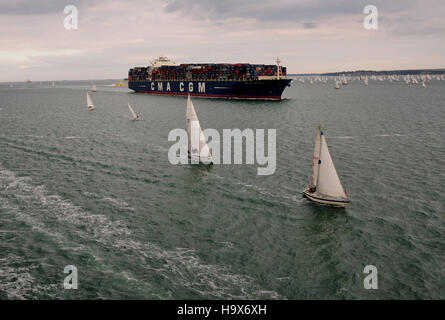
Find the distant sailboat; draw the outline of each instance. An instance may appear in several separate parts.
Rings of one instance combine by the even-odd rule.
[[[368,78],[367,76],[364,80],[365,87],[366,86],[368,86]]]
[[[92,92],[96,92],[97,91],[96,86],[97,85],[93,84]]]
[[[422,87],[425,88],[426,88],[425,79],[422,83]]]
[[[140,116],[136,114],[130,104],[131,103],[128,103],[128,107],[133,117],[133,120],[140,120]]]
[[[87,93],[87,109],[90,111],[95,109],[94,103],[93,102],[89,95],[88,91]]]
[[[346,192],[343,188],[330,155],[324,134],[319,126],[316,137],[313,156],[312,177],[312,183],[307,189],[303,191],[304,196],[313,201],[318,203],[342,207],[349,203],[350,201]]]
[[[334,89],[340,89],[339,81],[336,81],[336,83]]]
[[[191,163],[213,164],[213,160],[212,155],[208,146],[204,135],[201,129],[199,121],[189,94],[187,102],[186,122],[188,137],[188,155],[190,160],[191,158]]]

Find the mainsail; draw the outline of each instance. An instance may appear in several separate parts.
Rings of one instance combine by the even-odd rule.
[[[93,110],[91,109],[95,109],[94,103],[93,102],[89,95],[88,91],[87,94],[87,108]]]
[[[340,89],[340,85],[339,80],[336,80],[335,89]]]
[[[318,175],[317,192],[324,195],[334,197],[342,198],[347,199],[347,197],[341,183],[330,155],[324,134],[321,131],[320,136],[321,136],[320,143],[320,157]]]
[[[189,150],[191,158],[200,159],[198,160],[205,163],[212,162],[212,157],[204,135],[201,129],[198,118],[191,100],[190,95],[188,95],[186,118],[187,133],[189,138],[188,143]]]
[[[138,119],[138,117],[136,113],[134,111],[130,104],[131,103],[128,103],[128,107],[133,117],[133,119]]]

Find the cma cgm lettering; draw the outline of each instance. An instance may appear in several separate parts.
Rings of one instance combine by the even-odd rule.
[[[286,77],[286,68],[279,65],[279,59],[276,65],[229,64],[184,64],[178,65],[164,57],[160,57],[147,67],[137,67],[130,69],[128,74],[129,88],[137,92],[157,94],[182,95],[222,98],[265,99],[280,100],[284,89],[290,85],[291,80]]]
[[[202,93],[206,93],[206,82],[183,82],[167,81],[161,82],[163,81],[155,82],[149,82],[149,86],[150,90],[148,91],[155,93],[172,92],[195,93],[193,92]],[[141,82],[138,86],[135,82],[134,90],[139,91],[147,91],[146,89],[145,82]]]

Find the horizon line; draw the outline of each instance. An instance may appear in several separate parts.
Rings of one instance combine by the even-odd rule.
[[[296,75],[300,76],[311,75],[322,75],[335,74],[346,73],[369,72],[407,72],[411,71],[420,72],[437,71],[441,71],[445,73],[445,67],[441,68],[428,68],[406,69],[379,70],[373,70],[371,69],[367,70],[363,69],[357,70],[348,70],[328,72],[314,73],[287,73],[287,75]],[[35,80],[27,79],[22,81],[0,81],[0,83],[26,83],[30,80],[32,82],[36,82],[69,81],[94,81],[115,80],[119,80],[128,81],[124,78],[120,78],[116,77],[117,78],[109,78],[87,79],[64,79],[54,80],[56,79],[48,80]]]

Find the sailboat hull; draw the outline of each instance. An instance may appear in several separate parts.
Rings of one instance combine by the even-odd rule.
[[[320,194],[316,192],[311,193],[306,190],[304,190],[302,194],[312,201],[322,204],[327,205],[339,207],[343,207],[348,203],[351,201],[348,199],[341,199],[330,197],[323,195]]]
[[[213,165],[213,159],[209,157],[203,158],[204,157],[194,156],[189,155],[188,157],[192,164],[193,163],[197,163],[207,165]]]

